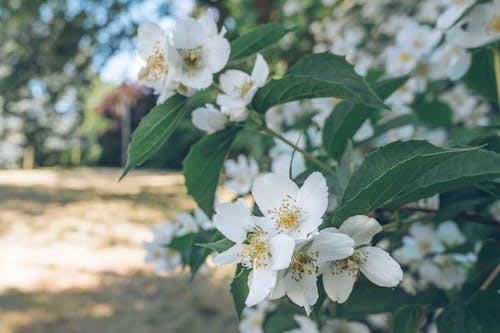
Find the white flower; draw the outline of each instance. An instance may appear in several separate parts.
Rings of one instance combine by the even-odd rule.
[[[225,94],[221,94],[217,96],[217,102],[221,107],[230,108],[243,108],[250,103],[253,97],[259,88],[263,86],[269,74],[269,69],[267,64],[262,56],[258,53],[251,75],[239,70],[228,70],[220,75],[219,79],[221,87]]]
[[[186,212],[176,213],[176,219],[179,224],[179,226],[175,233],[176,236],[180,236],[191,233],[197,233],[200,229],[205,230],[213,228],[212,222],[202,210],[196,207],[192,214]]]
[[[475,0],[452,0],[449,6],[439,17],[437,21],[436,26],[440,29],[446,30],[456,22],[471,5],[475,3]]]
[[[299,324],[299,328],[291,330],[286,331],[285,333],[319,333],[318,327],[317,327],[316,323],[307,317],[298,315],[294,315],[293,317],[298,324]]]
[[[352,290],[360,271],[372,282],[378,286],[387,287],[394,287],[402,281],[403,277],[403,272],[399,264],[385,251],[377,247],[368,246],[374,235],[383,229],[376,220],[367,216],[358,215],[347,219],[341,226],[338,231],[351,237],[355,243],[355,249],[353,255],[342,260],[333,261],[322,265],[321,269],[325,291],[329,298],[336,302],[342,303],[346,301]]]
[[[319,268],[322,263],[329,261],[343,259],[353,254],[354,248],[354,241],[348,236],[340,233],[334,228],[325,228],[318,233],[312,240],[297,246],[292,258],[290,268],[280,273],[277,284],[272,294],[272,298],[277,298],[281,297],[285,294],[296,304],[305,308],[307,314],[309,315],[310,311],[310,306],[315,304],[318,298],[318,293],[316,285],[317,276],[319,273]]]
[[[415,261],[419,261],[429,254],[443,252],[444,248],[438,236],[433,228],[427,225],[419,224],[414,224],[410,227],[409,234],[411,235],[403,237],[402,241],[404,246],[394,251],[395,258],[402,263],[406,264],[410,264]]]
[[[418,24],[414,22],[409,22],[396,34],[396,42],[399,47],[406,51],[414,57],[419,58],[430,53],[430,52],[437,44],[441,38],[442,34],[439,30],[434,30],[427,26]]]
[[[297,152],[294,154],[291,152],[283,152],[273,157],[271,167],[272,172],[287,176],[289,175],[291,167],[291,174],[293,178],[298,176],[307,170],[306,169],[305,159],[302,154]]]
[[[385,67],[387,74],[392,76],[405,75],[410,73],[416,67],[418,59],[415,55],[404,49],[400,47],[393,46],[386,48],[386,62]]]
[[[456,223],[452,221],[447,221],[440,224],[437,229],[437,234],[443,244],[450,246],[458,245],[463,244],[466,240],[464,236],[461,232]]]
[[[419,267],[419,275],[424,281],[432,283],[438,287],[447,290],[459,287],[466,281],[467,275],[467,269],[471,267],[475,260],[475,258],[469,258],[468,256],[459,254],[439,254],[430,259],[424,260]]]
[[[207,134],[211,134],[224,129],[228,120],[226,116],[218,110],[211,104],[206,104],[205,107],[200,107],[192,111],[191,115],[193,124],[195,127],[207,133]]]
[[[228,60],[230,52],[230,46],[228,41],[224,37],[225,31],[224,27],[218,34],[214,19],[209,13],[207,15],[198,20],[187,18],[177,21],[172,33],[172,38],[168,47],[168,52],[174,73],[175,79],[185,86],[190,88],[201,89],[206,88],[211,85],[213,78],[213,74],[223,69]]]
[[[227,250],[215,256],[214,261],[217,265],[239,263],[252,270],[248,278],[249,293],[245,302],[247,306],[252,306],[261,302],[267,297],[276,284],[277,270],[286,269],[290,264],[295,245],[294,239],[287,235],[276,233],[271,221],[264,217],[258,217],[252,216],[244,201],[240,199],[239,204],[227,203],[220,205],[216,208],[216,213],[213,219],[216,227],[222,234],[236,244]]]
[[[150,22],[146,22],[139,27],[138,32],[138,46],[137,46],[139,55],[147,62],[146,66],[142,67],[139,74],[139,79],[158,93],[163,92],[165,82],[170,71],[170,66],[167,60],[167,38],[165,32],[156,23]]]
[[[157,273],[164,271],[170,272],[175,270],[181,263],[181,258],[179,253],[172,249],[168,248],[168,246],[172,240],[179,225],[177,222],[173,222],[166,220],[161,226],[152,226],[153,236],[153,240],[150,242],[145,241],[144,246],[147,252],[145,259],[145,263],[154,262],[154,271]]]
[[[254,307],[245,307],[242,313],[242,318],[239,324],[239,329],[240,333],[263,333],[263,325],[265,317],[266,312],[268,309],[272,309],[272,305],[268,302],[264,301]]]
[[[262,213],[272,221],[276,230],[280,233],[288,234],[295,239],[306,239],[309,234],[316,231],[321,223],[328,204],[328,190],[324,176],[318,172],[313,172],[305,181],[301,189],[291,180],[287,177],[279,174],[272,173],[256,179],[252,189],[252,193],[255,201]]]
[[[242,195],[248,193],[250,190],[253,182],[255,178],[259,172],[259,168],[257,162],[252,158],[248,158],[243,155],[239,155],[237,160],[228,159],[224,163],[225,174],[227,175],[229,179],[225,181],[223,185],[227,188],[231,189],[238,195]]]
[[[487,116],[489,109],[486,103],[482,103],[476,96],[472,95],[465,85],[460,83],[455,86],[450,90],[440,96],[440,100],[448,104],[451,108],[453,112],[453,119],[457,122],[463,122],[469,126],[485,126],[489,124],[489,120]]]
[[[455,45],[467,48],[476,48],[500,40],[500,0],[495,0],[488,3],[478,5],[473,8],[471,13],[466,17],[458,22],[452,27],[448,31],[446,35],[446,39]]]
[[[445,43],[437,48],[432,55],[430,59],[430,66],[429,75],[431,79],[436,80],[443,79],[448,77],[452,80],[458,80],[467,72],[471,64],[471,54],[464,49],[453,45],[449,43]]]

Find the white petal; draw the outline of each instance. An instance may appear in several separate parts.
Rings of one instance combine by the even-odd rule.
[[[344,303],[348,298],[353,288],[355,282],[355,278],[350,273],[347,269],[338,273],[333,274],[331,270],[325,270],[322,275],[325,292],[332,301],[340,303]],[[335,266],[335,263],[331,264]]]
[[[312,242],[311,249],[313,251],[318,251],[319,253],[318,261],[321,262],[343,259],[347,257],[352,255],[354,250],[354,240],[348,236],[344,234],[340,233],[334,228],[325,228],[320,231],[318,235],[314,237]]]
[[[190,88],[199,89],[203,89],[208,87],[212,84],[213,80],[213,76],[209,68],[205,66],[201,68],[195,72],[186,72],[177,70],[175,74],[179,81],[186,86]]]
[[[236,108],[245,107],[245,100],[237,97],[233,97],[225,94],[219,94],[216,99],[217,103],[217,104],[221,106],[222,110],[226,109],[225,111],[229,113],[230,112],[232,108]]]
[[[271,256],[271,262],[273,269],[278,270],[284,269],[289,267],[294,250],[295,246],[295,242],[293,238],[289,236],[284,234],[274,236],[268,243],[269,247],[269,252]]]
[[[209,37],[216,36],[217,34],[217,30],[216,19],[217,15],[216,11],[212,8],[209,8],[204,16],[203,16],[198,20],[203,26],[205,30],[206,30]]]
[[[238,243],[233,246],[225,251],[218,254],[213,258],[215,264],[217,265],[221,265],[238,263],[241,261],[241,257],[238,255],[240,254],[243,247],[243,243]]]
[[[203,46],[204,60],[206,64],[210,69],[211,73],[216,73],[223,69],[227,63],[230,53],[230,45],[227,39],[219,35],[209,39]]]
[[[252,70],[251,77],[258,87],[259,87],[263,86],[269,74],[269,69],[268,65],[264,59],[260,54],[257,54],[256,60],[254,66]]]
[[[362,245],[370,243],[374,235],[382,230],[382,228],[378,222],[373,218],[366,216],[362,215],[358,215],[349,218],[345,221],[343,223],[339,229],[340,232],[348,235],[354,240],[356,245]]]
[[[315,322],[307,317],[304,316],[294,315],[294,319],[299,323],[301,333],[319,333],[319,331]],[[354,331],[352,332],[359,333],[355,331]]]
[[[472,57],[470,53],[466,51],[463,51],[456,59],[450,67],[448,71],[448,75],[450,79],[454,81],[459,79],[469,70],[471,63],[471,61]]]
[[[307,178],[302,186],[298,191],[297,196],[297,201],[298,205],[307,216],[322,217],[325,212],[328,205],[328,189],[326,184],[326,180],[322,174],[318,172],[314,172]]]
[[[310,217],[306,216],[306,217],[301,219],[299,228],[290,232],[296,239],[305,239],[309,237],[309,234],[316,232],[319,226],[322,224],[323,220],[321,217],[311,216]]]
[[[172,34],[172,38],[173,46],[178,49],[193,49],[202,46],[202,45],[208,37],[207,31],[205,30],[203,25],[198,21],[192,18],[185,18],[177,21],[173,30]]]
[[[245,82],[249,82],[251,80],[250,76],[246,73],[242,71],[238,70],[228,70],[219,76],[219,82],[222,89],[225,93],[231,97],[238,98],[240,97],[242,87]]]
[[[295,198],[298,191],[297,185],[287,177],[279,174],[271,173],[256,179],[253,184],[252,193],[255,201],[263,214],[268,215],[268,210],[277,209],[281,206],[283,200],[288,196]]]
[[[366,262],[362,264],[360,270],[370,281],[377,285],[384,287],[394,287],[399,284],[403,278],[403,272],[399,264],[385,251],[379,248],[369,246],[361,249],[358,251],[363,251],[367,256]]]
[[[276,283],[276,271],[269,266],[253,269],[248,278],[249,293],[245,302],[248,307],[253,306],[263,301],[270,293],[274,287]]]
[[[270,295],[270,300],[274,300],[278,299],[282,297],[286,294],[284,280],[284,270],[283,270],[277,273],[277,281]]]
[[[462,5],[456,5],[454,4],[449,7],[445,12],[440,15],[437,21],[436,26],[440,29],[445,30],[449,28],[456,20],[460,18],[460,17],[465,11],[467,9],[475,2],[473,1],[467,1],[466,4]]]
[[[161,27],[157,24],[152,22],[147,22],[139,26],[138,33],[138,52],[141,57],[145,60],[154,53],[156,47],[165,48],[166,38],[165,34]]]
[[[229,239],[237,243],[241,242],[246,239],[246,229],[250,226],[254,224],[250,214],[249,208],[244,204],[225,203],[220,205],[216,209],[216,213],[213,218],[215,226],[221,233]]]
[[[226,116],[220,112],[216,110],[211,109],[202,107],[194,110],[191,115],[193,124],[195,127],[209,134],[211,134],[217,131],[224,129],[226,124],[228,120]]]
[[[318,292],[316,284],[317,279],[315,274],[304,274],[301,279],[297,281],[289,274],[285,276],[285,281],[284,279],[286,293],[290,300],[296,304],[305,308],[307,315],[309,315],[310,311],[310,306],[315,304],[318,298]]]

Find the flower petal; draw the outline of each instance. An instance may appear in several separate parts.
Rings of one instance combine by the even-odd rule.
[[[217,131],[224,129],[226,124],[228,120],[226,116],[222,113],[214,109],[210,109],[205,107],[194,109],[191,115],[193,124],[195,127],[209,134],[211,134]]]
[[[287,235],[283,234],[279,234],[270,239],[268,244],[271,257],[271,264],[274,270],[280,270],[289,267],[294,250],[295,246],[295,242],[293,238]]]
[[[261,54],[257,54],[257,55],[254,66],[252,70],[251,77],[258,87],[259,87],[263,86],[269,74],[269,69],[268,65],[264,59]]]
[[[340,232],[348,235],[354,240],[356,245],[360,245],[369,244],[372,239],[374,235],[382,230],[382,228],[378,222],[374,219],[367,216],[362,215],[359,215],[348,218],[346,221],[345,220],[339,229]]]
[[[185,18],[177,21],[173,30],[172,35],[172,40],[173,46],[177,49],[193,49],[199,47],[204,43],[208,36],[208,32],[205,30],[203,25],[198,21],[192,18]]]
[[[298,191],[297,196],[297,202],[299,206],[307,216],[322,217],[325,212],[328,205],[328,189],[326,184],[326,180],[322,174],[318,172],[314,172],[307,178],[302,186]]]
[[[216,209],[216,213],[213,218],[215,226],[224,236],[233,241],[239,243],[246,239],[246,229],[254,223],[251,217],[249,208],[245,204],[240,202],[240,204],[226,203],[219,205]]]
[[[313,238],[313,241],[310,249],[313,251],[318,251],[319,255],[318,259],[320,263],[321,262],[343,259],[347,257],[352,255],[354,250],[354,240],[348,236],[344,234],[340,233],[334,228],[326,228],[321,230],[317,236]]]
[[[237,243],[230,248],[225,251],[218,254],[213,258],[215,264],[217,265],[221,265],[239,263],[241,260],[241,256],[240,258],[239,253],[241,253],[243,247],[243,243]]]
[[[332,301],[340,303],[344,303],[348,298],[353,288],[355,281],[355,277],[351,274],[349,270],[343,270],[339,272],[335,268],[336,263],[331,263],[334,267],[335,272],[334,274],[330,266],[330,269],[323,272],[323,282],[325,291],[328,296]]]
[[[245,82],[249,82],[251,79],[249,75],[243,71],[230,69],[221,74],[219,78],[219,82],[223,91],[231,97],[236,98],[240,98],[242,86],[243,86]]]
[[[147,22],[142,24],[141,24],[138,30],[138,44],[137,46],[139,55],[145,60],[154,53],[156,47],[165,48],[166,37],[164,32],[162,28],[157,24],[153,22]]]
[[[278,209],[281,205],[284,199],[288,196],[295,198],[298,191],[297,185],[287,177],[276,173],[270,173],[256,179],[253,184],[252,193],[255,201],[264,215],[269,215],[269,210]]]
[[[206,65],[211,69],[211,73],[216,73],[223,69],[227,63],[230,53],[230,45],[227,39],[220,35],[218,35],[209,39],[203,46],[204,60],[206,61]]]
[[[403,278],[403,272],[399,264],[385,251],[376,247],[369,246],[361,249],[358,251],[362,251],[367,255],[367,260],[361,265],[360,270],[370,281],[379,286],[386,287],[393,287],[399,284]]]
[[[273,300],[278,299],[282,297],[286,294],[284,280],[284,270],[277,272],[277,281],[270,295],[270,300]]]
[[[253,269],[248,278],[249,293],[245,302],[248,307],[253,306],[263,301],[270,293],[276,284],[276,271],[272,269],[272,268],[269,264],[268,266],[260,268]]]
[[[290,300],[296,304],[305,308],[306,314],[309,315],[310,311],[310,306],[316,303],[318,296],[318,292],[316,284],[317,279],[315,274],[303,274],[301,279],[296,280],[289,274],[285,276],[284,281],[286,293]]]

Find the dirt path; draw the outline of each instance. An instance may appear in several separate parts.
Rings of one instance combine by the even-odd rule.
[[[143,264],[142,240],[150,238],[149,227],[167,217],[173,217],[175,212],[192,208],[194,204],[186,197],[182,176],[174,173],[136,172],[117,184],[120,170],[108,169],[82,169],[75,170],[0,171],[0,333],[139,332],[236,332],[236,321],[228,292],[230,271],[219,269],[209,275],[200,277],[190,286],[181,274],[161,278],[153,275],[148,267]]]

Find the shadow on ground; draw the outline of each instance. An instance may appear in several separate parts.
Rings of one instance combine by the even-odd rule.
[[[138,272],[127,276],[110,273],[103,274],[101,284],[93,289],[74,289],[52,293],[43,290],[28,292],[10,290],[0,295],[0,333],[79,333],[98,332],[115,333],[132,332],[136,333],[177,332],[236,332],[236,320],[228,289],[230,280],[226,278],[216,278],[210,275],[197,277],[190,285],[187,281],[187,275],[183,274],[166,278],[157,277]]]

